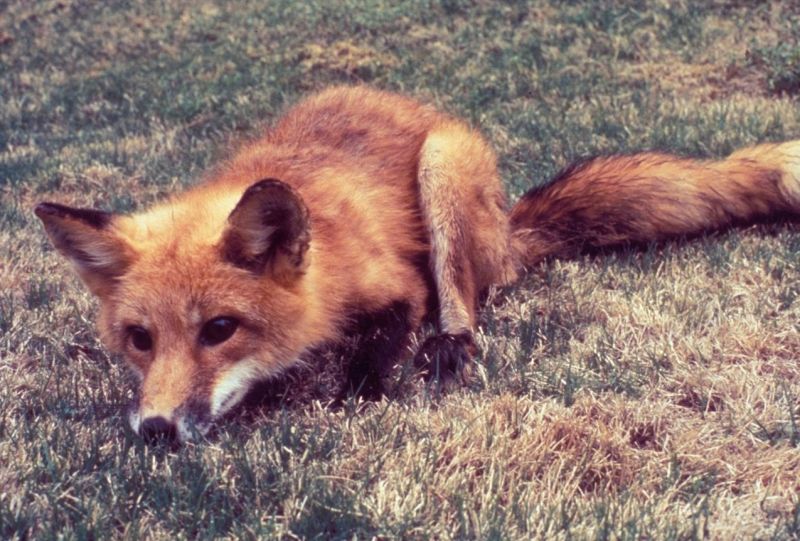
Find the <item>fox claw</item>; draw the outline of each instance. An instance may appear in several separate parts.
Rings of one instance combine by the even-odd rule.
[[[444,333],[430,337],[423,343],[414,358],[414,364],[426,381],[432,381],[446,382],[457,377],[466,375],[467,368],[473,356],[478,352],[471,333],[465,332],[457,334]]]

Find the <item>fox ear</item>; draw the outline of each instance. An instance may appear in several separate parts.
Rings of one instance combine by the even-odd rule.
[[[134,259],[134,251],[113,229],[111,225],[114,215],[110,213],[96,210],[75,208],[53,203],[40,203],[33,211],[42,220],[46,231],[56,249],[73,263],[82,279],[94,294],[101,295],[107,292],[117,278],[124,274]]]
[[[276,179],[265,179],[254,184],[248,188],[228,218],[228,226],[222,238],[222,248],[224,257],[233,264],[256,273],[270,272],[280,279],[289,280],[304,272],[307,263],[305,255],[309,245],[310,237],[308,211],[300,196],[288,185]]]

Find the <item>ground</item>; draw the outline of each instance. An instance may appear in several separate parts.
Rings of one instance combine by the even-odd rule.
[[[128,212],[196,181],[204,170],[306,93],[340,82],[365,83],[414,95],[469,120],[492,140],[512,199],[582,155],[656,149],[705,158],[719,157],[745,144],[800,138],[800,8],[792,1],[619,2],[346,1],[195,2],[8,0],[0,11],[0,389],[0,538],[327,538],[490,539],[792,538],[800,535],[800,232],[796,224],[762,225],[688,241],[543,263],[516,287],[491,295],[481,316],[475,381],[440,398],[408,378],[407,361],[394,372],[392,397],[377,404],[332,410],[296,382],[296,399],[233,418],[213,439],[170,454],[145,446],[126,430],[122,415],[133,385],[120,362],[103,351],[93,327],[94,303],[50,245],[30,209],[41,199]]]

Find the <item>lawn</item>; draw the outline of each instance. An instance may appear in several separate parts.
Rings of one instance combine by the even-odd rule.
[[[227,538],[582,539],[797,538],[800,530],[800,230],[794,223],[762,225],[664,245],[544,262],[517,286],[491,294],[480,320],[480,354],[474,381],[438,397],[408,377],[407,360],[393,373],[389,399],[332,411],[318,381],[303,374],[286,384],[283,397],[235,415],[211,440],[170,452],[146,446],[125,428],[124,412],[134,384],[121,362],[102,349],[93,326],[95,305],[65,262],[54,253],[31,209],[40,199],[130,212],[198,180],[206,168],[277,117],[284,108],[309,92],[340,83],[364,83],[413,95],[469,120],[494,143],[512,200],[580,156],[657,149],[703,158],[720,157],[745,144],[800,138],[800,9],[795,1],[622,2],[344,1],[173,1],[7,0],[0,4],[0,392],[0,539],[186,539]]]

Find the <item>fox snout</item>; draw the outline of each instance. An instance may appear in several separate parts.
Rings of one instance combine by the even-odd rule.
[[[153,411],[142,407],[138,398],[129,406],[128,421],[131,429],[145,441],[149,444],[163,443],[172,446],[196,440],[208,434],[212,424],[210,404],[204,401],[190,401],[170,413]]]
[[[238,405],[255,384],[266,379],[256,358],[247,358],[216,375],[211,383],[203,384],[189,372],[178,378],[169,379],[170,372],[154,371],[146,376],[137,390],[136,397],[128,408],[128,421],[131,429],[149,443],[162,442],[177,444],[197,440],[207,435],[215,423]],[[177,370],[178,363],[167,363]]]
[[[168,444],[173,444],[178,442],[177,426],[173,423],[160,416],[155,416],[147,419],[142,422],[139,428],[139,435],[148,443],[155,443],[162,441]]]

